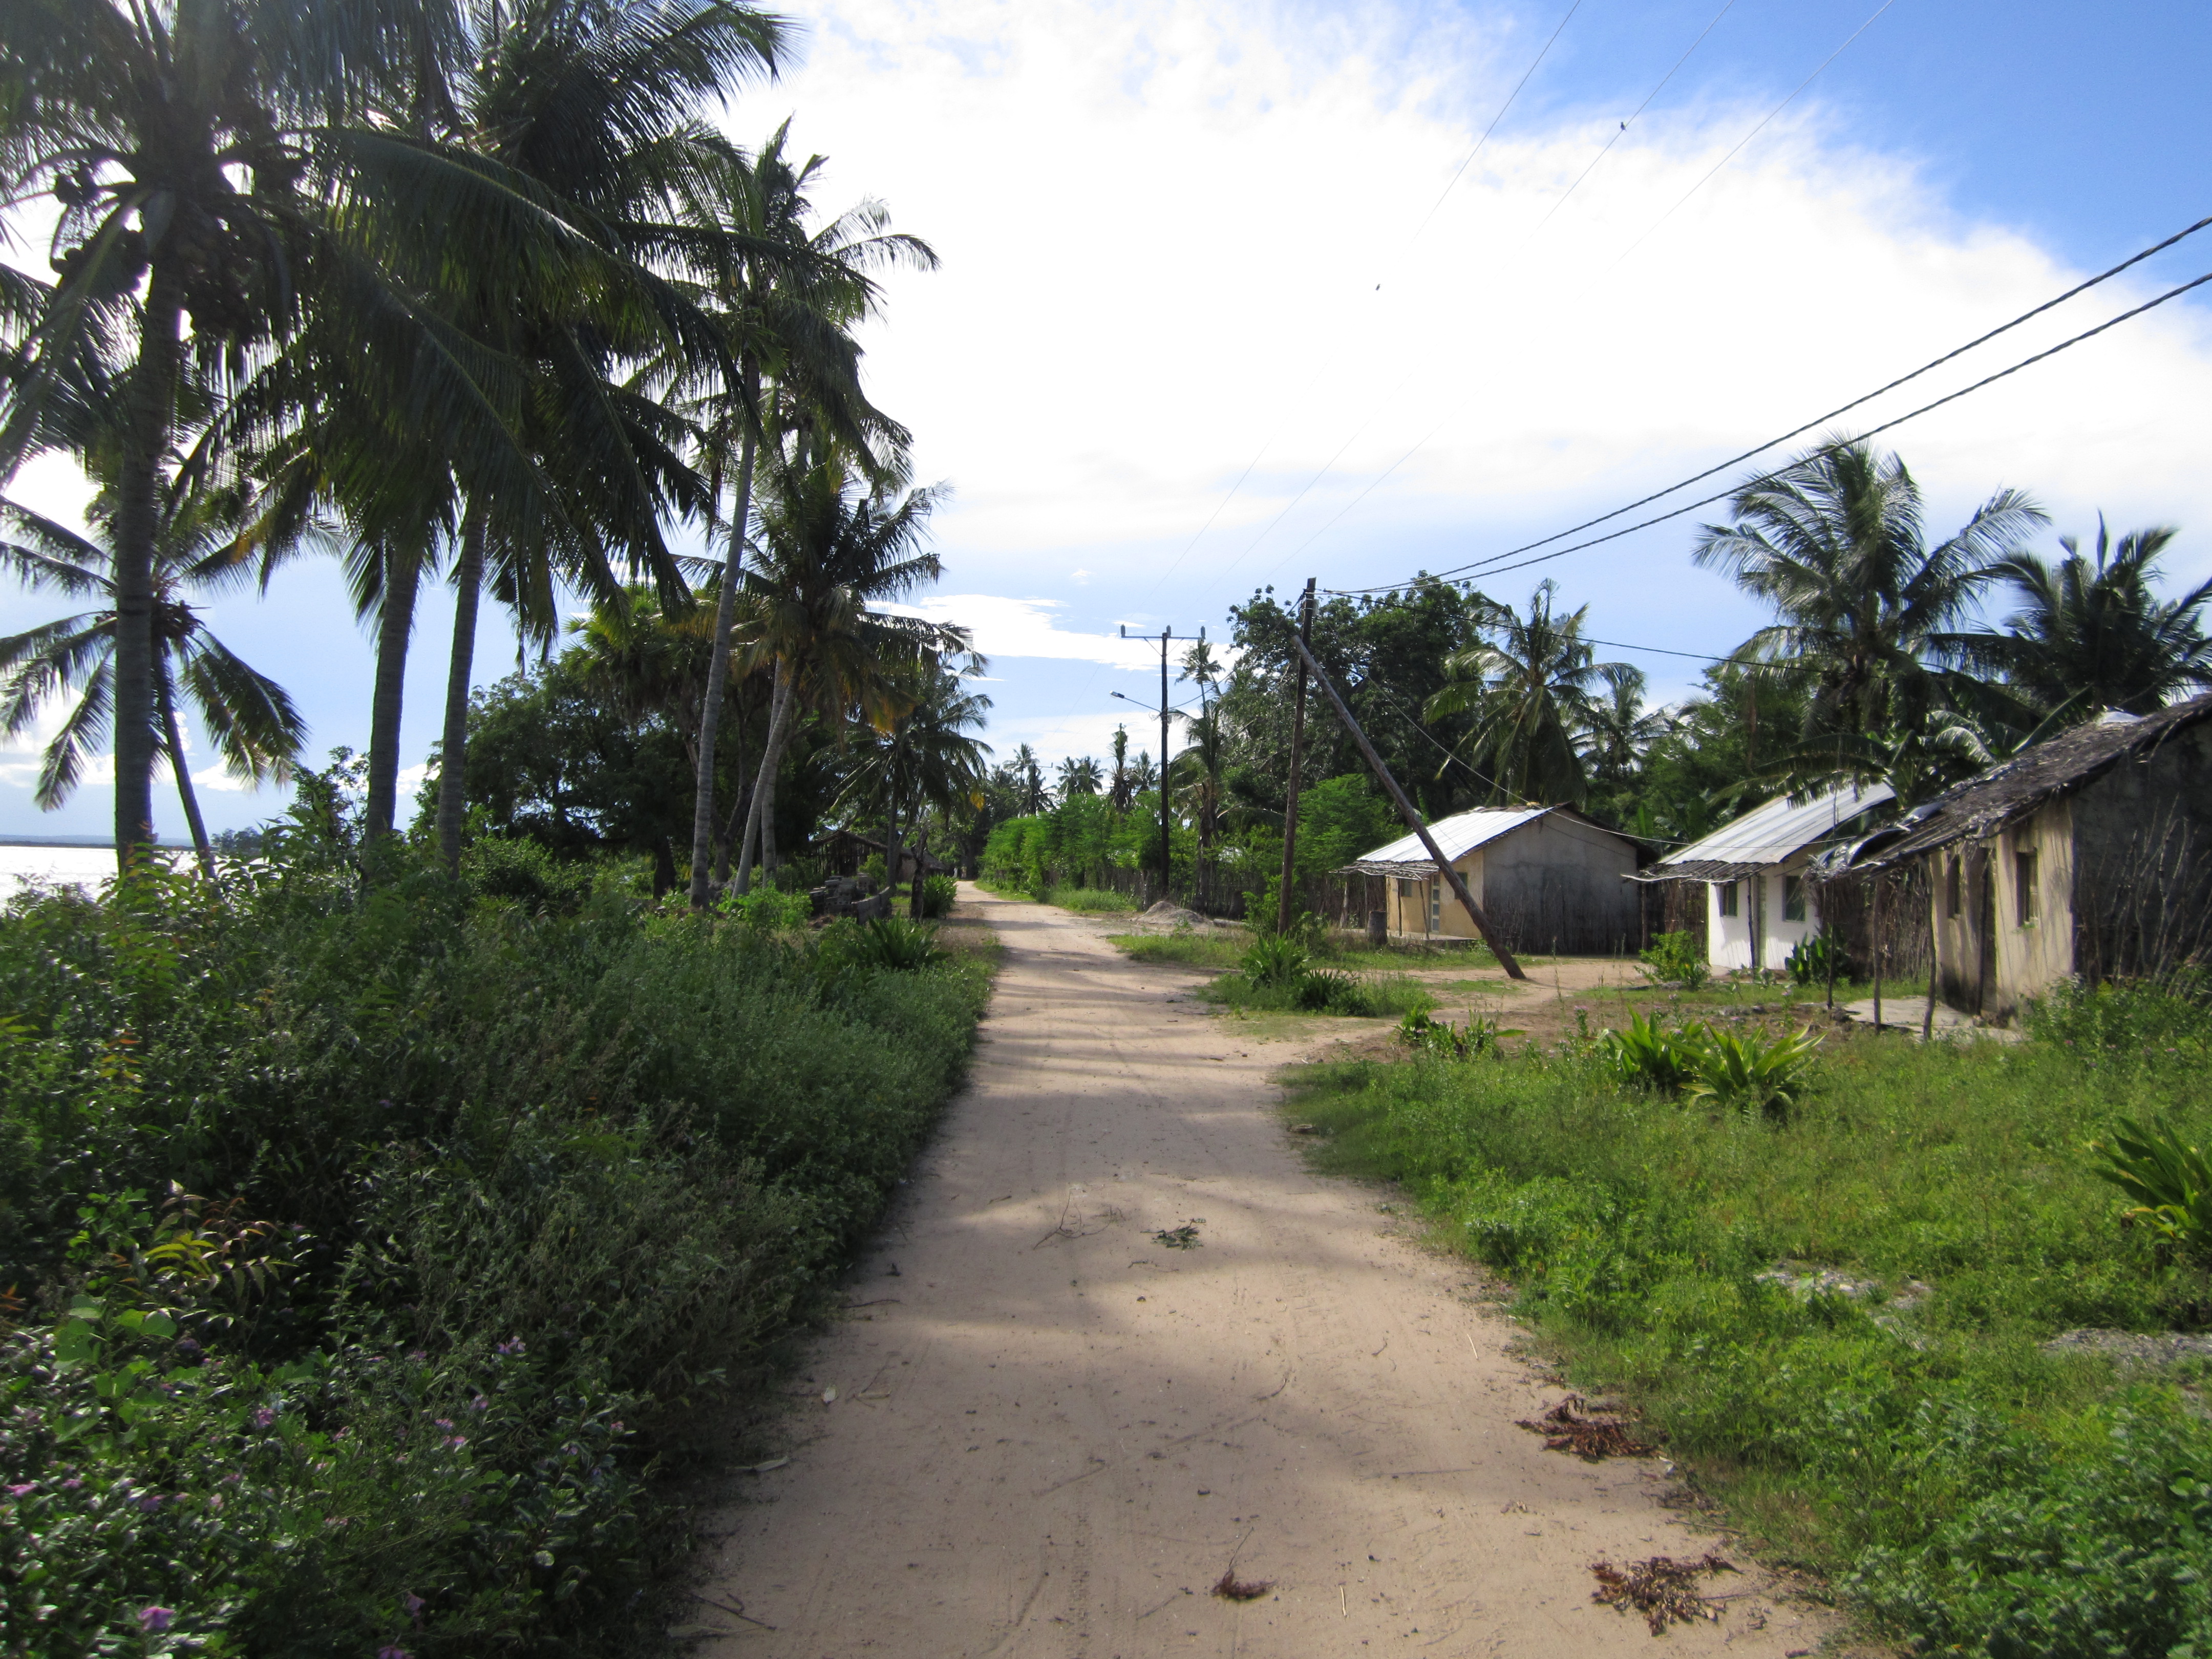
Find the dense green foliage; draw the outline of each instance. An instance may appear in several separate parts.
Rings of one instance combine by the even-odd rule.
[[[761,1384],[779,1340],[816,1310],[851,1244],[877,1215],[963,1064],[984,990],[981,969],[937,950],[883,951],[857,927],[799,936],[650,910],[625,871],[547,895],[531,860],[477,852],[461,882],[394,853],[371,888],[331,843],[295,832],[262,866],[228,867],[220,900],[197,882],[144,874],[98,904],[69,894],[19,899],[0,916],[0,1283],[13,1284],[0,1368],[0,1651],[26,1655],[584,1652],[620,1644],[660,1551],[646,1476],[651,1454],[700,1402]]]
[[[2038,1346],[2068,1328],[2194,1326],[2212,1309],[2212,1280],[2142,1227],[2130,1227],[2085,1147],[2118,1114],[2160,1115],[2200,1138],[2208,1122],[2200,1073],[2210,1026],[2202,1011],[2159,993],[2065,993],[2038,1011],[2035,1041],[2020,1047],[1858,1042],[1826,1052],[1785,1119],[1707,1109],[1618,1082],[1598,1043],[1577,1042],[1474,1066],[1437,1059],[1316,1069],[1297,1110],[1336,1131],[1335,1159],[1405,1181],[1449,1238],[1513,1278],[1522,1310],[1565,1356],[1578,1382],[1629,1390],[1677,1456],[1713,1476],[1741,1517],[1789,1553],[1831,1572],[1854,1605],[1937,1650],[2003,1656],[2196,1653],[2212,1642],[2211,1424],[2171,1380],[2115,1376],[2106,1359]]]

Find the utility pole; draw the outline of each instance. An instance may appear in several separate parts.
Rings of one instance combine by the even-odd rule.
[[[1162,899],[1167,898],[1171,878],[1171,849],[1168,795],[1168,775],[1170,709],[1169,692],[1169,653],[1171,642],[1178,637],[1192,643],[1191,636],[1175,636],[1170,624],[1164,627],[1159,639],[1161,656],[1161,699],[1158,712],[1160,723],[1161,757],[1159,763],[1160,849],[1162,863]],[[1136,701],[1116,690],[1110,695],[1125,701]],[[1121,638],[1128,638],[1126,624],[1119,626]],[[1202,626],[1196,641],[1202,641],[1206,634]]]
[[[1285,822],[1284,846],[1276,927],[1279,934],[1289,931],[1302,765],[1302,752],[1307,689],[1307,672],[1304,654],[1297,656],[1297,683]],[[1302,647],[1309,648],[1316,601],[1316,579],[1309,577],[1300,609],[1299,637]]]
[[[1474,901],[1461,874],[1445,858],[1419,811],[1382,760],[1324,670],[1303,639],[1296,641],[1299,655],[1334,709],[1338,718],[1396,805],[1402,818],[1419,837],[1443,878],[1449,884],[1480,936],[1510,979],[1524,981],[1527,976],[1508,949],[1492,933],[1486,915]]]

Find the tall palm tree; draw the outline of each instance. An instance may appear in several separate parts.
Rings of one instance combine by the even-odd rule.
[[[1041,762],[1028,744],[1019,744],[1008,764],[1015,775],[1021,815],[1030,817],[1040,815],[1048,805],[1048,793],[1044,785]]]
[[[962,681],[975,670],[952,665],[927,653],[897,673],[904,684],[906,707],[886,732],[865,730],[835,809],[851,815],[882,813],[889,825],[887,878],[896,879],[902,811],[911,826],[931,807],[946,814],[981,805],[984,796],[989,746],[970,734],[983,728],[991,698],[968,690]]]
[[[1431,722],[1461,714],[1472,716],[1466,757],[1477,772],[1492,780],[1492,799],[1581,805],[1589,786],[1576,735],[1588,727],[1596,706],[1594,689],[1616,665],[1597,663],[1582,633],[1587,605],[1563,617],[1554,610],[1557,586],[1547,579],[1533,592],[1525,617],[1503,605],[1486,600],[1480,639],[1444,658],[1447,683],[1429,698],[1423,714]]]
[[[940,562],[923,544],[939,492],[922,488],[899,497],[868,489],[836,452],[811,463],[776,459],[769,465],[759,556],[745,574],[736,612],[740,669],[769,666],[775,678],[769,728],[734,874],[738,891],[749,890],[755,845],[765,866],[773,864],[772,817],[775,779],[796,714],[807,708],[841,725],[849,717],[884,732],[905,712],[904,692],[895,673],[927,653],[969,653],[966,631],[870,608],[901,598],[941,574]]]
[[[1132,805],[1135,791],[1134,779],[1128,757],[1129,738],[1125,726],[1117,726],[1113,742],[1113,763],[1107,781],[1107,793],[1113,809],[1117,814],[1126,813]]]
[[[1667,711],[1647,709],[1644,700],[1649,681],[1643,672],[1626,664],[1613,663],[1600,667],[1597,677],[1601,689],[1589,699],[1581,734],[1585,765],[1594,786],[1604,788],[1622,788],[1632,779],[1648,748],[1668,730]]]
[[[1220,711],[1217,707],[1187,720],[1189,744],[1174,757],[1169,768],[1171,792],[1181,798],[1196,826],[1199,843],[1198,858],[1199,898],[1201,905],[1209,901],[1213,838],[1227,790],[1229,749]]]
[[[887,211],[871,200],[816,228],[808,191],[826,163],[819,155],[797,165],[787,155],[787,120],[749,164],[733,156],[708,172],[685,192],[685,221],[714,228],[733,257],[720,261],[708,285],[736,368],[735,378],[711,374],[701,411],[716,506],[735,437],[735,495],[718,599],[710,678],[725,675],[750,516],[756,464],[771,404],[788,399],[869,465],[879,483],[900,477],[908,434],[871,405],[859,389],[859,349],[850,331],[875,311],[880,296],[870,271],[896,263],[933,269],[936,256],[920,239],[889,232]],[[694,908],[704,908],[708,893],[708,860],[714,817],[713,756],[719,704],[708,698],[694,751],[702,757],[696,783],[690,896]]]
[[[2162,554],[2179,532],[2167,526],[2128,532],[2113,545],[2100,514],[2093,559],[2071,535],[2059,538],[2066,556],[2054,563],[2028,551],[2017,552],[1994,563],[1992,576],[2010,588],[2020,607],[2003,620],[2004,633],[1967,633],[1942,642],[1974,668],[2002,675],[2007,688],[2041,716],[2062,715],[2061,725],[2086,720],[2107,708],[2145,715],[2176,698],[2212,686],[2212,644],[2200,619],[2212,596],[2209,581],[2171,601],[2158,599],[2152,587]]]
[[[448,59],[459,43],[456,6],[437,0],[14,0],[0,33],[0,165],[15,204],[44,196],[56,206],[50,283],[10,270],[3,283],[14,360],[0,401],[0,478],[38,448],[66,443],[71,408],[110,379],[128,406],[118,434],[108,574],[114,605],[108,690],[115,749],[115,842],[124,861],[150,836],[152,768],[161,746],[156,577],[165,465],[175,447],[187,352],[204,362],[238,367],[287,331],[320,292],[295,285],[329,249],[330,205],[342,190],[358,208],[375,194],[372,183],[343,166],[347,137],[368,133],[363,113],[392,83],[391,64]]]
[[[180,702],[191,703],[234,776],[246,781],[288,781],[307,728],[283,688],[246,664],[211,634],[184,595],[222,575],[234,530],[226,519],[231,504],[197,495],[164,503],[151,577],[154,599],[154,701],[161,753],[170,763],[197,856],[205,873],[214,876],[213,852],[195,793],[178,712]],[[95,541],[13,501],[0,501],[0,520],[12,538],[0,544],[0,561],[32,589],[94,600],[98,608],[58,619],[0,641],[0,730],[13,738],[30,728],[47,707],[74,696],[75,702],[45,750],[34,799],[40,810],[53,811],[67,800],[114,719],[119,613],[115,538]]]
[[[1804,739],[1921,726],[1941,702],[1942,686],[1930,663],[1943,637],[1966,617],[2004,559],[2048,519],[2024,493],[2008,489],[1993,495],[1959,531],[1933,548],[1925,544],[1919,488],[1896,454],[1877,455],[1866,442],[1837,441],[1809,452],[1777,471],[1749,481],[1731,501],[1735,523],[1702,527],[1692,556],[1699,566],[1726,570],[1741,587],[1773,605],[1779,620],[1754,635],[1737,653],[1790,663],[1812,684]]]
[[[1076,795],[1094,796],[1101,792],[1103,777],[1097,762],[1091,757],[1064,757],[1056,769],[1059,797],[1064,800]]]

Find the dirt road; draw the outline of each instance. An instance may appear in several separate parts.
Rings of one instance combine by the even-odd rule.
[[[1469,1271],[1394,1237],[1379,1192],[1310,1175],[1279,1115],[1267,1074],[1297,1050],[1255,1042],[1187,998],[1196,975],[1120,958],[1097,923],[969,891],[1003,936],[1007,955],[973,1074],[849,1293],[855,1310],[822,1345],[801,1388],[836,1394],[795,1419],[789,1465],[746,1480],[700,1603],[710,1656],[838,1659],[865,1653],[1106,1659],[1185,1652],[1294,1659],[1376,1651],[1573,1656],[1657,1652],[1642,1621],[1592,1602],[1590,1565],[1710,1548],[1656,1502],[1662,1471],[1644,1461],[1584,1465],[1514,1425],[1559,1398],[1504,1352],[1515,1328],[1472,1300]],[[1747,1573],[1711,1584],[1731,1599],[1717,1624],[1675,1628],[1664,1650],[1779,1656],[1818,1645],[1814,1618]],[[1209,1593],[1225,1571],[1273,1588],[1242,1603]]]

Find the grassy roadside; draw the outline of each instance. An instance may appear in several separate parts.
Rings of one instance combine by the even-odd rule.
[[[1480,945],[1468,947],[1391,945],[1377,950],[1344,945],[1333,935],[1324,935],[1309,946],[1316,961],[1323,966],[1356,972],[1400,972],[1496,967],[1495,958]],[[1194,931],[1113,936],[1110,941],[1136,960],[1225,969],[1237,967],[1253,937],[1240,927],[1210,934]]]
[[[2057,1333],[2087,1327],[2149,1332],[2200,1325],[2212,1312],[2212,1279],[2119,1222],[2119,1196],[2092,1175],[2083,1147],[2118,1115],[2168,1115],[2195,1135],[2212,1129],[2201,1071],[2211,1046],[2202,1015],[2126,1010],[2107,996],[2053,1009],[2029,1044],[1832,1043],[1798,1109],[1778,1121],[1722,1114],[1618,1086],[1587,1042],[1461,1062],[1436,1059],[1310,1068],[1291,1079],[1292,1110],[1331,1133],[1320,1156],[1339,1169],[1401,1181],[1446,1241],[1502,1271],[1519,1289],[1519,1307],[1580,1385],[1626,1393],[1744,1524],[1781,1555],[1822,1571],[1870,1627],[1939,1651],[2002,1656],[2212,1652],[2212,1430],[2187,1372],[2125,1373],[2096,1352],[2045,1347]]]
[[[16,899],[0,918],[0,1651],[14,1655],[638,1653],[662,1647],[654,1599],[683,1547],[655,1464],[687,1462],[704,1411],[765,1399],[793,1338],[824,1311],[851,1249],[875,1221],[964,1069],[996,952],[988,929],[948,927],[933,960],[848,923],[786,933],[654,908],[613,868],[547,893],[478,849],[459,881],[398,848],[366,883],[349,842],[301,834],[211,892],[195,878],[149,874],[96,904],[69,894]]]
[[[1020,887],[996,884],[978,879],[976,885],[999,897],[1048,904],[1085,914],[1133,914],[1139,907],[1133,896],[1107,890],[1082,887],[1049,887],[1036,892]]]

